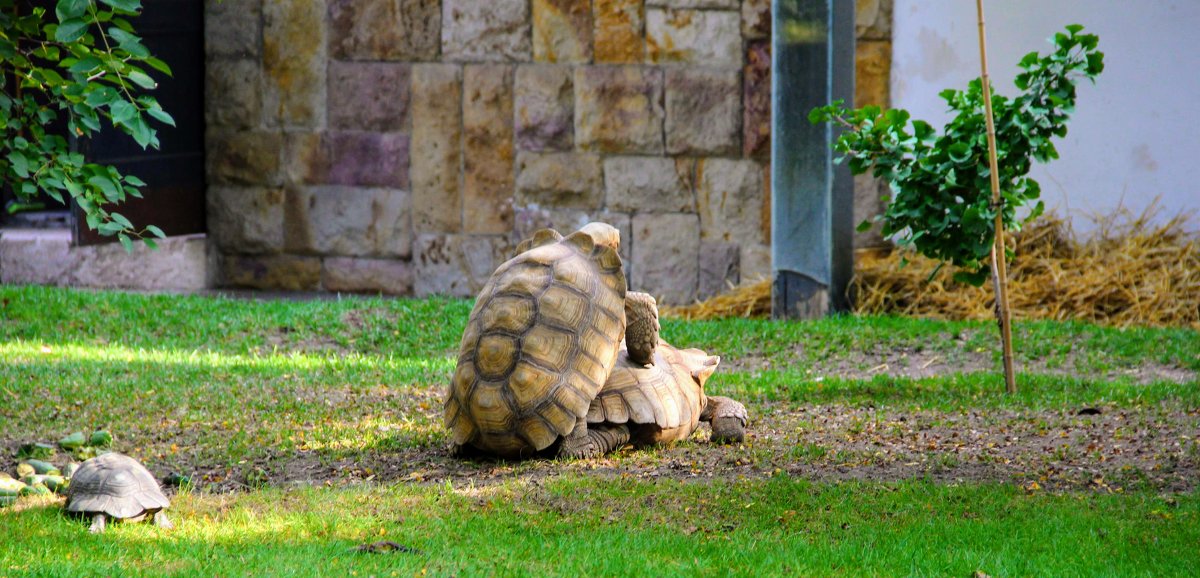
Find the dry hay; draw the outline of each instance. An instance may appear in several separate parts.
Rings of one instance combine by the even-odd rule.
[[[1181,214],[1155,225],[1156,208],[1152,206],[1140,215],[1122,209],[1110,216],[1095,218],[1096,230],[1090,237],[1081,240],[1064,220],[1049,213],[1009,239],[1017,254],[1010,266],[1010,300],[1015,319],[1084,320],[1112,326],[1189,326],[1200,330],[1200,237],[1185,230],[1189,215]],[[992,319],[994,298],[991,284],[974,287],[953,281],[949,266],[938,272],[936,262],[909,253],[907,266],[899,266],[903,255],[898,251],[859,251],[856,261],[856,274],[852,284],[856,314],[891,314],[950,319]],[[764,317],[770,314],[770,281],[757,281],[691,306],[666,308],[663,315],[692,319],[732,317]]]

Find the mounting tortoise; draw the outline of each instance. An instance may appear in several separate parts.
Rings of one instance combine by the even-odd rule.
[[[104,533],[107,518],[137,522],[150,519],[159,527],[170,530],[173,526],[164,512],[170,503],[149,471],[133,458],[117,453],[107,453],[85,461],[72,476],[68,493],[66,511],[92,518],[91,533]]]
[[[444,421],[452,436],[451,453],[478,451],[509,459],[551,454],[569,458],[579,453],[589,435],[585,415],[617,360],[618,349],[625,329],[625,302],[627,285],[618,251],[619,231],[604,223],[591,223],[565,238],[551,229],[542,230],[520,245],[518,255],[501,265],[481,290],[462,337],[456,369],[444,402]]]

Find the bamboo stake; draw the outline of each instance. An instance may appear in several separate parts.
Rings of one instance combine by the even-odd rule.
[[[982,0],[976,0],[977,6],[982,75],[981,80],[985,107],[992,196],[992,205],[996,209],[995,226],[995,242],[992,249],[993,282],[996,295],[996,313],[1001,333],[1005,380],[1008,393],[1013,394],[1017,392],[1013,362],[1013,351],[1011,329],[1011,318],[1008,299],[1006,262],[1002,213],[1002,203],[998,175],[998,163],[994,122],[987,62],[985,24]]]

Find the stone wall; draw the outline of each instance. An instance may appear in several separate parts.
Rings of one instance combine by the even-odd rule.
[[[708,296],[742,280],[769,276],[770,2],[766,0],[230,0],[206,3],[209,229],[220,256],[221,284],[274,289],[473,295],[520,239],[545,226],[569,232],[594,219],[619,227],[631,285],[677,304]],[[870,18],[861,29],[859,69],[887,81],[886,60],[879,71],[879,49],[889,47],[890,0],[858,1],[859,11]],[[860,94],[878,94],[860,80]]]

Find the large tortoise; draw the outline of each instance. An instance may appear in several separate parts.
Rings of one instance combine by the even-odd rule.
[[[519,254],[500,266],[481,290],[463,336],[455,372],[444,402],[444,421],[452,436],[451,450],[454,454],[474,450],[506,458],[524,458],[542,453],[572,458],[586,445],[588,430],[585,419],[589,405],[606,381],[615,362],[625,326],[624,306],[627,285],[618,251],[619,232],[604,223],[592,223],[565,238],[552,230],[543,230],[521,245]]]
[[[92,518],[91,533],[103,533],[107,517],[115,520],[138,521],[152,519],[157,526],[167,529],[173,528],[164,511],[169,505],[169,501],[162,492],[157,482],[147,469],[134,459],[118,453],[107,453],[85,461],[73,475],[69,487],[66,511]]]

